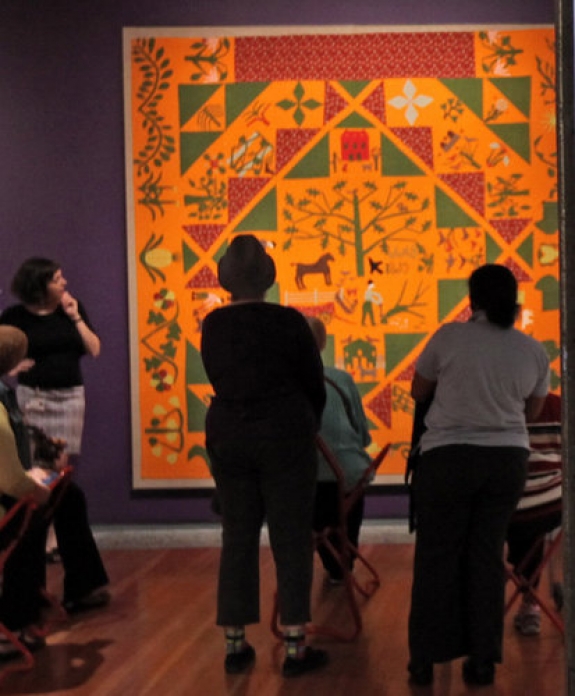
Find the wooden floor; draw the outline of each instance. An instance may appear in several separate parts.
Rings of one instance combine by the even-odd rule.
[[[504,663],[498,669],[495,686],[469,690],[461,680],[461,661],[436,667],[435,686],[426,689],[408,686],[406,675],[407,652],[406,631],[413,547],[408,544],[362,546],[366,556],[381,574],[382,585],[373,596],[362,604],[364,631],[353,643],[320,642],[331,654],[331,663],[323,672],[287,681],[279,673],[283,651],[268,629],[274,585],[270,549],[262,547],[262,622],[247,633],[257,652],[257,662],[251,673],[226,678],[223,669],[223,641],[220,629],[214,626],[215,588],[219,550],[212,548],[153,550],[107,550],[102,553],[112,580],[113,601],[109,607],[54,627],[45,649],[37,653],[34,671],[8,675],[0,685],[0,694],[91,696],[395,696],[418,694],[453,696],[474,691],[485,696],[557,696],[565,693],[563,640],[545,617],[540,637],[524,638],[515,634],[510,617],[506,618]],[[338,621],[344,628],[348,620],[342,587],[325,587],[318,565],[313,595],[315,621]],[[49,586],[55,590],[59,584],[60,566],[50,567]]]

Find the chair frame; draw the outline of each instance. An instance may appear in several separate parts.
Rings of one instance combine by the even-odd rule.
[[[17,501],[3,517],[0,521],[0,530],[5,528],[18,514],[22,512],[22,518],[11,539],[0,552],[0,576],[2,575],[6,562],[21,540],[28,528],[37,506],[30,496]],[[0,631],[8,640],[22,655],[25,661],[6,665],[0,672],[0,682],[10,673],[20,671],[27,671],[33,668],[36,660],[28,648],[17,636],[14,632],[9,629],[0,620]]]
[[[513,583],[514,589],[505,605],[504,613],[507,614],[519,597],[523,596],[539,606],[557,629],[564,635],[564,623],[559,613],[563,603],[562,585],[553,579],[553,562],[557,549],[561,546],[563,532],[561,525],[555,527],[555,521],[561,517],[562,507],[561,489],[562,481],[560,415],[553,412],[545,414],[545,418],[528,424],[531,454],[529,461],[529,475],[523,496],[511,519],[511,524],[516,525],[539,521],[541,525],[541,532],[535,536],[529,550],[519,564],[514,568],[506,564],[506,580]],[[552,610],[542,595],[537,586],[546,567],[550,573],[550,592],[555,604],[556,611]],[[539,552],[543,552],[538,566],[527,576],[524,572]]]
[[[516,568],[506,567],[506,579],[514,584],[514,590],[505,605],[504,614],[507,614],[520,596],[530,599],[541,609],[563,636],[565,632],[564,623],[558,612],[561,608],[556,597],[556,587],[551,587],[552,596],[556,604],[557,611],[553,611],[536,586],[545,568],[551,565],[552,559],[562,541],[563,529],[560,527],[550,532],[544,532],[537,536],[529,551]],[[521,511],[516,513],[517,518],[526,520],[535,516],[548,515],[562,510],[561,501],[552,506],[548,506],[542,511]],[[541,547],[545,548],[540,562],[535,570],[527,577],[522,573],[531,560]]]
[[[24,508],[24,516],[11,540],[0,553],[0,576],[9,557],[26,532],[28,528],[33,515],[37,510],[43,517],[47,524],[50,521],[65,489],[71,478],[73,471],[72,467],[66,467],[61,471],[59,476],[49,485],[53,493],[48,503],[41,508],[29,497],[23,498],[17,501],[0,521],[0,529],[6,525]],[[8,639],[20,652],[24,658],[24,661],[6,665],[0,672],[0,682],[11,672],[31,670],[36,662],[32,653],[22,641],[0,621],[0,634],[4,634]],[[49,603],[51,607],[57,613],[59,621],[64,621],[69,618],[68,614],[56,597],[42,587],[42,595]],[[50,624],[45,624],[43,628],[34,629],[35,634],[40,637],[47,635],[50,630]]]
[[[314,544],[316,548],[321,544],[327,548],[341,568],[346,597],[352,620],[352,628],[347,631],[335,627],[311,624],[307,627],[308,633],[327,636],[343,642],[352,642],[362,630],[363,624],[356,594],[368,599],[380,585],[380,578],[378,573],[356,546],[349,541],[347,530],[347,520],[348,514],[369,485],[373,474],[387,455],[391,446],[390,442],[374,457],[358,482],[353,489],[346,491],[345,478],[342,468],[332,450],[321,436],[317,434],[316,441],[318,448],[325,458],[335,477],[338,491],[338,525],[326,527],[320,531],[313,531]],[[277,638],[283,638],[283,634],[279,628],[279,606],[276,592],[272,613],[271,630]],[[368,580],[362,583],[350,570],[350,562],[352,558],[363,566],[369,574]],[[330,537],[337,539],[338,550],[331,541]]]

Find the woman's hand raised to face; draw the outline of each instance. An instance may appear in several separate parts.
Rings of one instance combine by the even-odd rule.
[[[61,303],[64,310],[68,316],[72,321],[77,321],[80,317],[78,310],[78,301],[67,291],[65,291],[62,296]]]

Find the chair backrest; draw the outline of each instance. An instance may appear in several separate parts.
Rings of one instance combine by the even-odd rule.
[[[562,497],[562,452],[561,429],[561,406],[560,397],[550,393],[547,398],[543,411],[538,420],[528,425],[530,448],[530,454],[528,462],[528,475],[523,495],[517,507],[517,511],[521,513],[529,511],[545,513],[554,510],[561,509]]]
[[[346,485],[345,476],[342,468],[338,461],[336,456],[324,439],[319,434],[315,437],[318,448],[323,455],[334,475],[337,483],[340,502],[342,507],[341,512],[344,517],[363,492],[371,482],[373,473],[378,469],[381,463],[390,450],[391,443],[386,444],[375,457],[371,459],[370,463],[355,486],[350,490],[346,490]]]

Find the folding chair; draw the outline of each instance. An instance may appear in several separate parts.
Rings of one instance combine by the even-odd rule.
[[[515,534],[523,534],[530,539],[527,550],[521,561],[514,566],[508,565],[506,569],[506,578],[515,586],[505,606],[506,614],[520,596],[536,604],[563,635],[564,623],[559,613],[563,603],[563,592],[561,583],[555,580],[553,572],[556,553],[562,542],[561,516],[562,510],[562,481],[561,426],[559,421],[553,422],[536,422],[528,425],[531,451],[529,462],[529,471],[524,493],[511,520],[508,538],[508,545]],[[545,569],[550,571],[550,593],[555,605],[553,610],[539,589],[539,582]]]
[[[6,562],[21,540],[27,530],[34,512],[37,506],[30,498],[23,498],[13,505],[0,521],[0,579],[2,578]],[[9,629],[0,620],[0,632],[22,655],[24,660],[5,666],[0,673],[0,681],[10,672],[29,670],[34,666],[34,657],[27,647],[17,636],[14,632]]]
[[[347,532],[347,522],[348,514],[370,483],[372,476],[388,453],[391,445],[387,444],[370,463],[359,482],[351,490],[346,491],[344,473],[335,455],[319,434],[316,439],[318,448],[322,453],[335,476],[338,492],[338,522],[336,526],[327,527],[318,532],[313,532],[315,546],[322,544],[328,549],[341,568],[347,601],[353,622],[350,632],[335,627],[312,625],[308,626],[309,633],[324,635],[343,641],[353,641],[362,630],[362,620],[357,601],[356,592],[365,598],[370,597],[380,585],[380,579],[378,573],[358,549],[349,540]],[[284,637],[278,626],[279,608],[276,594],[272,615],[271,630],[278,639]],[[352,559],[360,563],[369,574],[368,580],[362,583],[350,569]]]

